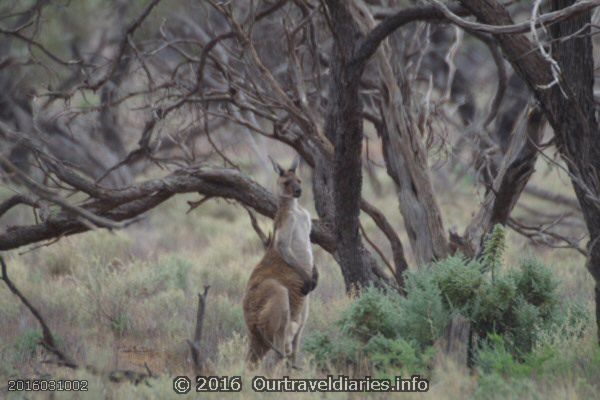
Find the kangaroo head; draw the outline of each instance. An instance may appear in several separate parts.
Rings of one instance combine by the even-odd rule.
[[[296,170],[299,163],[299,159],[297,156],[288,170],[283,168],[269,156],[273,165],[275,171],[278,175],[277,185],[278,195],[286,197],[292,197],[299,198],[302,192],[301,185],[301,179],[296,174]]]

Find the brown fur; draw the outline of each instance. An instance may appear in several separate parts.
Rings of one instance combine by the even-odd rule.
[[[247,359],[251,364],[257,364],[273,346],[279,351],[284,350],[282,355],[294,357],[291,349],[285,349],[285,344],[277,343],[277,335],[281,333],[291,321],[299,321],[307,299],[301,292],[304,282],[301,276],[290,267],[271,245],[262,259],[254,269],[249,279],[243,304],[244,315],[250,339],[249,348]]]
[[[303,268],[287,264],[274,239],[269,246],[264,256],[252,272],[248,282],[243,302],[244,316],[249,336],[249,348],[246,361],[253,367],[271,350],[276,359],[289,358],[294,363],[302,330],[308,313],[308,292],[315,287],[318,274],[313,266],[312,278]],[[277,239],[277,232],[291,215],[297,197],[301,195],[300,180],[295,174],[296,161],[287,172],[274,162],[274,166],[279,175],[278,186],[280,197],[279,207],[274,220],[274,234]]]

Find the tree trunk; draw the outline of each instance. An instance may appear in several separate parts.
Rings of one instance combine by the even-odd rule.
[[[569,111],[569,113],[580,114],[575,118],[565,118],[565,111],[558,102],[553,104],[553,109],[558,125],[555,129],[558,145],[562,156],[566,161],[570,171],[576,179],[571,179],[590,235],[587,266],[595,281],[596,320],[598,328],[598,338],[600,342],[600,244],[600,154],[600,132],[595,115],[593,91],[594,83],[594,71],[593,48],[590,34],[591,12],[587,12],[578,16],[553,25],[550,30],[553,37],[563,37],[575,34],[587,24],[586,28],[575,37],[564,42],[558,41],[553,42],[553,55],[561,66],[563,78],[569,89],[568,95],[572,97],[578,108]],[[553,11],[572,5],[575,0],[553,0],[551,4]]]
[[[596,315],[600,340],[600,244],[600,179],[600,132],[594,112],[593,87],[594,81],[593,50],[590,35],[591,12],[587,11],[562,22],[552,24],[551,31],[553,38],[564,37],[579,31],[579,34],[565,41],[557,40],[552,41],[552,56],[560,66],[560,82],[551,84],[554,80],[550,64],[538,51],[531,51],[537,44],[532,43],[523,35],[496,35],[506,57],[520,77],[524,80],[535,95],[554,130],[559,151],[566,163],[590,236],[587,266],[595,281]],[[484,23],[505,25],[514,23],[507,11],[497,0],[461,0],[462,4]],[[551,7],[555,10],[574,4],[575,0],[552,0]]]
[[[382,97],[380,108],[381,119],[383,124],[378,130],[382,138],[383,153],[388,174],[395,182],[400,209],[417,264],[422,265],[448,256],[448,242],[430,176],[426,149],[412,119],[409,86],[406,81],[401,67],[393,72],[389,45],[384,41],[373,55],[377,63]],[[376,22],[369,16],[368,10],[356,8],[355,17],[367,31],[373,31]]]
[[[327,4],[331,20],[331,27],[334,40],[334,45],[331,66],[330,94],[325,126],[325,132],[330,141],[335,144],[332,180],[334,211],[334,229],[337,242],[337,253],[348,291],[367,285],[376,279],[372,269],[376,261],[365,248],[359,234],[359,219],[362,182],[361,158],[363,137],[362,114],[362,107],[359,97],[359,89],[360,77],[364,69],[363,65],[352,65],[347,62],[352,59],[357,41],[362,35],[345,2],[337,0],[328,0]]]
[[[506,135],[511,137],[510,145],[504,156],[502,164],[498,166],[498,171],[481,207],[466,229],[463,238],[466,243],[466,248],[459,248],[466,256],[477,256],[481,251],[483,243],[488,233],[495,224],[506,224],[513,209],[533,172],[537,158],[539,145],[541,141],[545,124],[545,119],[541,110],[535,105],[531,105],[521,120],[519,125],[513,133],[510,132]]]

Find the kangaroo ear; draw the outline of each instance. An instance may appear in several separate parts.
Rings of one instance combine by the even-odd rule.
[[[282,167],[270,156],[268,156],[271,162],[276,173],[280,176],[284,175],[284,171]]]
[[[296,170],[299,164],[300,158],[301,157],[297,155],[294,159],[291,165],[289,170],[295,173]]]

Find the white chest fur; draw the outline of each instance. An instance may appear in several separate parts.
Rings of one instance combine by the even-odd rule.
[[[313,257],[312,248],[310,240],[311,225],[312,225],[309,212],[297,204],[295,198],[287,212],[286,216],[277,230],[275,239],[281,247],[282,253],[287,262],[305,270],[309,276],[312,272],[313,264]]]
[[[304,261],[303,266],[308,268],[309,272],[312,270],[313,262],[312,246],[310,241],[311,223],[311,219],[308,211],[297,205],[293,211],[295,220],[293,237],[292,238],[292,250],[298,258]]]

